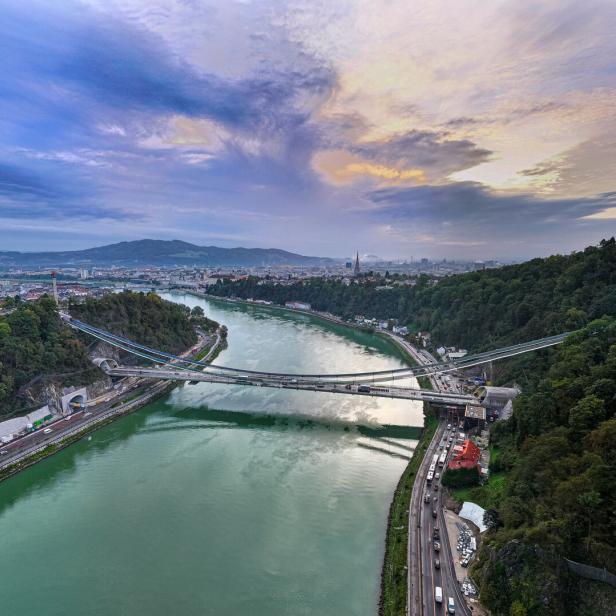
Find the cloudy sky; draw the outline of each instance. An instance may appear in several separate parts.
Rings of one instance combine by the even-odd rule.
[[[346,256],[355,251],[393,257],[523,258],[582,248],[616,232],[616,1],[393,0],[48,0],[3,0],[0,4],[0,250],[70,249],[140,238],[180,239],[206,245],[284,248],[307,254]]]

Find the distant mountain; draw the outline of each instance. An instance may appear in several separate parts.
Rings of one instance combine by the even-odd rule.
[[[145,239],[135,241],[123,242],[84,250],[56,252],[0,252],[0,268],[20,266],[31,267],[53,267],[70,266],[81,267],[110,265],[125,266],[144,266],[148,265],[169,266],[194,265],[211,267],[224,266],[257,266],[290,265],[308,266],[333,264],[335,260],[330,258],[306,256],[278,249],[242,248],[223,248],[212,246],[199,246],[179,240],[170,241]]]

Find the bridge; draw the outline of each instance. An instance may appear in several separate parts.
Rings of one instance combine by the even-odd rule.
[[[62,319],[73,328],[153,363],[156,367],[119,366],[113,359],[99,358],[94,362],[110,376],[123,377],[132,376],[162,380],[171,380],[195,382],[207,382],[328,392],[335,393],[419,400],[441,405],[464,406],[468,404],[479,404],[475,397],[466,394],[452,393],[389,385],[384,383],[406,378],[450,372],[541,349],[560,344],[569,333],[561,334],[468,356],[456,361],[435,363],[419,366],[369,372],[349,373],[300,374],[256,371],[217,365],[163,352],[89,325],[71,317],[65,313],[61,313]]]

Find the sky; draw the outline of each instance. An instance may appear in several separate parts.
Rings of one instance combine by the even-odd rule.
[[[203,245],[283,248],[304,254],[343,257],[359,252],[391,258],[519,259],[578,250],[616,234],[616,4],[611,0],[490,0],[275,0],[3,0],[0,4],[0,250],[70,250],[141,238],[179,239]]]

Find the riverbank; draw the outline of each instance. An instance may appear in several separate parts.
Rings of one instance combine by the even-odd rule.
[[[390,507],[387,524],[385,552],[381,577],[381,594],[379,604],[379,616],[404,616],[406,612],[407,594],[407,582],[409,527],[408,522],[411,497],[416,474],[420,467],[429,444],[433,437],[438,425],[438,421],[431,409],[427,407],[425,411],[425,425],[421,436],[410,462],[402,474],[395,491]]]
[[[145,405],[169,393],[178,384],[166,382],[157,382],[150,390],[139,397],[116,406],[111,406],[108,410],[97,416],[85,425],[80,425],[73,430],[69,429],[54,439],[50,437],[49,441],[27,452],[21,459],[8,465],[0,467],[0,482],[55,454],[93,432],[123,416],[133,412]]]
[[[85,420],[86,413],[80,412],[66,418],[61,418],[47,426],[56,432],[60,428],[61,432],[45,438],[43,442],[36,443],[13,456],[8,461],[0,460],[0,482],[51,456],[81,439],[92,432],[97,430],[123,416],[133,412],[167,394],[180,385],[180,383],[164,381],[157,381],[147,386],[146,390],[135,398],[135,388],[126,391],[123,395],[109,401],[104,408],[95,410],[89,419]],[[223,349],[226,345],[226,339],[217,330],[215,342],[211,345],[205,336],[203,346],[194,347],[191,354],[185,357],[205,361],[212,361]],[[63,422],[69,421],[76,416],[77,426],[72,423],[65,427]],[[2,451],[7,452],[11,445],[19,445],[20,441],[15,441]],[[82,415],[80,422],[78,415]]]
[[[317,311],[296,309],[272,303],[266,304],[261,302],[248,300],[239,298],[233,298],[223,297],[191,290],[182,290],[183,293],[204,299],[251,306],[268,309],[285,311],[318,318],[342,326],[364,332],[373,333],[377,332],[359,325],[345,321],[329,313],[322,313]]]
[[[192,290],[183,290],[183,293],[203,299],[250,306],[294,313],[319,319],[344,327],[358,331],[374,334],[386,339],[396,347],[406,362],[410,366],[418,366],[419,363],[408,350],[405,345],[405,341],[390,332],[370,329],[354,323],[346,321],[329,313],[324,313],[316,311],[293,308],[271,303],[269,304],[237,298],[230,298],[213,295]],[[416,378],[422,389],[433,389],[431,382],[428,377],[418,376]]]

